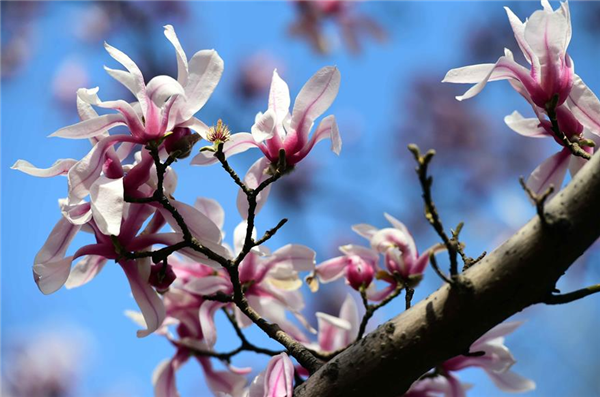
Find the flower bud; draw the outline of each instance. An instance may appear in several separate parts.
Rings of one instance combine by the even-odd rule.
[[[160,264],[156,264],[151,266],[151,272],[149,278],[149,282],[159,293],[166,292],[170,286],[176,279],[176,275],[171,265],[162,263]]]
[[[176,127],[173,131],[164,141],[166,151],[170,155],[174,155],[179,159],[183,159],[189,156],[194,146],[201,138],[199,134],[194,133],[193,134],[189,128],[181,127]]]
[[[374,277],[375,271],[372,266],[368,264],[359,257],[358,256],[354,256],[349,259],[349,264],[346,269],[346,278],[351,287],[358,291],[362,287],[368,287],[372,282]]]

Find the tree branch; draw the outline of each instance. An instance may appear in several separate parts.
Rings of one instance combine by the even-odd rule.
[[[328,362],[295,391],[295,397],[318,396],[322,397],[341,396],[345,397],[370,395],[395,397],[406,392],[413,382],[429,370],[449,359],[468,351],[471,344],[491,328],[519,311],[548,297],[555,288],[556,282],[569,267],[600,235],[600,208],[597,204],[600,200],[600,156],[593,156],[566,188],[545,205],[545,216],[552,228],[543,227],[537,215],[508,240],[477,264],[458,276],[470,286],[468,294],[446,284],[427,298],[366,336],[361,343],[352,346]]]

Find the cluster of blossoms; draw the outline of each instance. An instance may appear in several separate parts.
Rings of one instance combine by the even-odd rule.
[[[504,55],[494,64],[481,64],[450,70],[442,81],[452,83],[475,83],[464,95],[457,97],[458,100],[468,99],[480,93],[488,81],[508,80],[512,87],[527,100],[534,112],[536,118],[525,118],[516,111],[505,118],[506,125],[514,131],[524,136],[535,138],[551,137],[562,147],[560,151],[549,158],[533,171],[527,182],[528,187],[536,194],[542,194],[553,184],[555,191],[560,190],[568,168],[572,176],[576,174],[594,152],[595,145],[600,143],[600,101],[574,71],[574,64],[567,52],[572,32],[569,7],[567,2],[561,3],[560,8],[554,11],[547,0],[541,0],[542,10],[535,11],[524,23],[507,7],[505,8],[517,42],[525,58],[530,65],[529,69],[515,62],[512,52],[506,48]]]
[[[326,261],[318,265],[315,270],[315,274],[322,283],[327,283],[338,279],[344,276],[348,284],[356,290],[361,291],[372,301],[380,301],[386,298],[399,288],[414,288],[420,282],[431,255],[444,247],[438,244],[419,255],[414,239],[404,224],[389,214],[384,215],[393,227],[380,229],[368,224],[359,224],[352,227],[355,232],[370,241],[370,248],[356,245],[345,245],[338,248],[344,255]],[[389,284],[384,289],[377,291],[373,282],[375,277]],[[314,289],[318,285],[315,279],[309,279],[312,283]],[[380,267],[380,256],[383,256],[384,268]]]
[[[299,164],[319,141],[330,138],[332,151],[339,155],[342,145],[334,115],[323,118],[311,134],[316,120],[330,107],[338,93],[341,75],[335,67],[325,67],[312,76],[297,95],[291,112],[289,87],[274,70],[266,112],[257,114],[250,133],[231,133],[221,119],[211,128],[195,117],[214,91],[223,73],[223,61],[214,50],[199,51],[189,60],[171,26],[165,26],[165,35],[176,50],[178,77],[155,76],[147,84],[139,68],[126,54],[106,44],[106,51],[126,70],[104,69],[135,96],[135,102],[99,100],[97,88],[77,91],[77,108],[82,121],[54,132],[53,136],[71,139],[88,139],[93,147],[82,160],[63,159],[44,170],[20,159],[13,168],[38,177],[67,176],[69,195],[59,202],[62,216],[33,262],[34,281],[45,294],[86,284],[99,273],[108,260],[113,260],[123,269],[141,313],[129,313],[144,328],[137,333],[140,338],[156,332],[175,346],[175,355],[158,366],[153,377],[156,397],[177,397],[175,372],[192,357],[199,360],[209,387],[218,396],[292,396],[295,379],[310,376],[307,368],[296,355],[297,366],[286,353],[256,347],[246,339],[241,330],[255,323],[266,332],[272,325],[295,345],[286,346],[300,347],[318,357],[331,357],[361,338],[373,311],[406,290],[408,307],[413,290],[419,285],[432,255],[446,246],[438,244],[420,253],[405,224],[385,213],[391,227],[380,229],[363,223],[352,228],[369,242],[368,246],[346,245],[339,247],[343,255],[316,265],[316,253],[303,245],[289,244],[272,251],[263,245],[277,228],[258,238],[253,219],[268,199],[270,184]],[[574,174],[593,152],[592,134],[600,135],[600,102],[574,73],[573,63],[566,52],[571,33],[568,4],[553,12],[546,0],[542,11],[537,11],[524,24],[507,8],[509,19],[531,71],[515,63],[509,51],[496,64],[471,66],[450,71],[445,82],[476,83],[460,100],[477,95],[489,80],[509,79],[513,87],[530,103],[537,117],[527,120],[515,112],[505,120],[518,133],[534,137],[551,136],[565,148],[535,170],[527,183],[534,192],[541,193],[551,184],[560,185],[568,165]],[[534,384],[509,370],[515,361],[504,344],[504,337],[519,325],[509,322],[491,330],[472,345],[469,353],[446,361],[414,383],[406,396],[463,396],[468,388],[457,379],[454,373],[468,367],[481,367],[502,390],[517,392],[532,390]],[[223,242],[224,211],[216,201],[200,197],[193,206],[173,199],[178,180],[172,164],[191,155],[194,145],[201,140],[209,142],[193,158],[190,164],[203,166],[220,163],[240,187],[237,204],[242,221],[233,233],[232,247]],[[360,292],[367,314],[361,319],[353,296],[347,296],[337,317],[317,312],[318,330],[313,329],[303,315],[302,272],[307,272],[310,289],[343,277],[353,289]],[[225,313],[243,343],[239,348],[226,353],[214,352],[218,333],[214,318],[219,309]],[[248,384],[246,377],[253,369],[232,367],[229,360],[243,349],[272,356],[265,371]],[[263,154],[240,179],[229,166],[227,158],[255,147]],[[70,244],[79,230],[89,233],[94,241],[66,256]],[[125,126],[129,134],[109,134],[110,128]],[[99,116],[93,106],[116,111]],[[222,360],[225,370],[215,370],[213,359]],[[377,290],[375,279],[388,285]],[[317,333],[316,340],[304,332]]]

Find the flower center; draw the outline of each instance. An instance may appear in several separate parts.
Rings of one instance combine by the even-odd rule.
[[[207,140],[215,144],[227,142],[230,138],[230,131],[227,125],[224,124],[220,118],[216,125],[209,128],[207,135]]]

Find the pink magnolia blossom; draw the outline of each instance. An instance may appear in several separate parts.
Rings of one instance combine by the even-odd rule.
[[[438,397],[443,395],[445,397],[462,397],[466,395],[466,391],[470,388],[470,385],[459,382],[455,377],[436,376],[434,377],[430,377],[419,380],[413,384],[409,390],[402,397]]]
[[[90,153],[69,170],[70,198],[74,202],[83,199],[89,192],[91,186],[101,174],[102,170],[110,161],[110,150],[116,143],[122,143],[124,155],[136,144],[146,144],[161,138],[176,128],[188,128],[203,133],[207,130],[206,125],[193,116],[203,107],[219,82],[223,69],[223,61],[214,50],[199,51],[188,61],[172,26],[166,25],[165,35],[175,48],[178,66],[178,76],[176,80],[168,76],[156,76],[146,84],[139,68],[127,55],[106,43],[105,48],[112,57],[124,66],[126,70],[105,69],[109,74],[133,93],[138,102],[130,103],[123,100],[103,101],[97,96],[98,88],[77,90],[79,115],[84,115],[81,122],[61,129],[50,136],[72,139],[99,138]],[[126,125],[132,135],[108,135],[106,131],[120,125]],[[91,105],[118,111],[99,116],[91,107]]]
[[[300,312],[304,307],[304,300],[299,289],[302,284],[297,272],[314,270],[314,263],[315,253],[308,248],[300,245],[289,244],[271,253],[266,247],[256,247],[246,256],[239,266],[240,281],[246,288],[245,295],[251,307],[263,317],[277,324],[293,337],[301,341],[305,339],[303,333],[290,321],[286,317],[286,311],[290,311],[303,325],[310,329],[310,327]],[[223,269],[212,274],[195,278],[186,283],[184,289],[198,296],[207,296],[220,292],[232,295],[233,287],[227,274]],[[212,347],[216,341],[217,335],[213,317],[216,311],[220,308],[231,304],[207,300],[200,307],[199,314],[204,335],[208,345]],[[234,254],[239,253],[242,248],[246,230],[246,223],[242,222],[234,231]],[[236,320],[241,327],[248,327],[253,323],[235,307],[235,314]]]
[[[361,224],[353,226],[353,230],[363,237],[369,240],[372,249],[384,255],[384,264],[386,268],[392,275],[396,274],[410,284],[419,281],[428,263],[431,253],[436,252],[442,248],[439,244],[434,245],[421,254],[419,253],[412,235],[404,224],[389,214],[383,214],[393,227],[380,229],[367,224]]]
[[[190,357],[194,356],[203,370],[207,384],[213,393],[218,396],[223,395],[240,396],[244,391],[247,381],[245,376],[249,370],[239,370],[230,366],[228,370],[215,370],[210,357],[194,355],[195,350],[207,351],[211,349],[207,344],[204,337],[198,314],[199,306],[203,303],[201,299],[180,288],[185,282],[178,280],[176,285],[167,292],[164,299],[167,317],[164,322],[165,326],[158,332],[166,336],[176,349],[175,355],[170,359],[165,360],[158,365],[154,372],[153,381],[155,397],[179,397],[176,385],[176,373],[179,368],[188,361]],[[189,267],[190,274],[208,274],[213,271],[210,267]],[[176,326],[177,338],[170,334],[167,329],[166,324]]]
[[[318,339],[317,344],[309,344],[308,347],[321,352],[333,352],[346,347],[355,341],[358,335],[360,320],[357,306],[352,296],[348,293],[341,307],[338,318],[334,316],[320,312],[315,313],[318,320]]]
[[[323,262],[316,266],[315,272],[320,282],[327,283],[334,281],[344,276],[351,287],[358,290],[363,287],[365,288],[370,286],[377,271],[380,258],[378,252],[365,247],[354,245],[345,245],[338,248],[344,255]]]
[[[462,100],[470,98],[482,91],[488,81],[509,80],[512,86],[531,103],[543,109],[557,97],[559,105],[565,102],[570,92],[574,78],[574,67],[571,59],[567,53],[567,48],[571,38],[571,28],[570,13],[567,1],[562,3],[559,9],[554,11],[547,0],[541,0],[543,10],[536,11],[523,23],[509,8],[505,7],[511,25],[518,44],[530,66],[530,70],[516,63],[509,50],[494,64],[487,64],[475,65],[450,70],[442,81],[452,83],[471,83],[476,84],[463,95],[456,98]]]
[[[286,353],[282,353],[270,359],[266,370],[257,376],[252,383],[245,397],[293,397],[294,365]]]
[[[289,112],[290,101],[289,88],[274,70],[269,97],[268,110],[264,113],[258,113],[250,133],[239,133],[231,135],[228,140],[224,142],[223,151],[226,157],[243,152],[253,147],[258,147],[265,155],[251,166],[244,180],[248,187],[253,189],[269,177],[268,172],[271,165],[279,161],[280,150],[285,150],[285,158],[287,166],[294,166],[307,156],[317,142],[327,138],[331,139],[333,151],[338,155],[341,149],[341,141],[334,115],[325,117],[309,139],[309,134],[315,120],[330,107],[338,93],[341,75],[336,67],[325,67],[318,71],[304,86],[297,96],[291,116]],[[196,165],[208,165],[217,162],[213,151],[201,151],[191,162]],[[247,202],[242,192],[238,197],[238,209],[243,216],[247,216]],[[257,212],[262,207],[269,193],[269,187],[261,192],[258,198]]]

